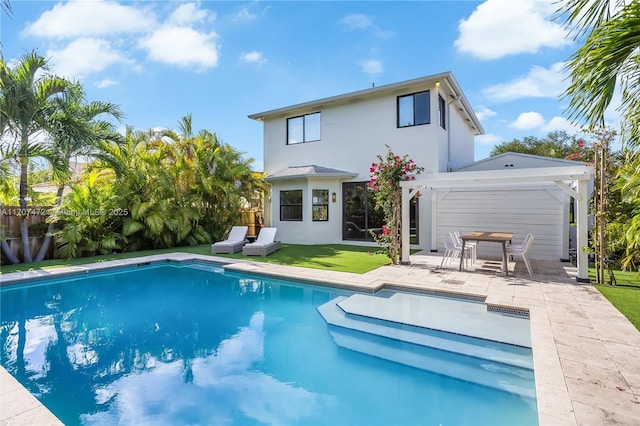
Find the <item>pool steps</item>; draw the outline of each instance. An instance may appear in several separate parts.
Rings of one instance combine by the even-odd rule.
[[[441,297],[402,292],[383,291],[375,295],[356,294],[335,302],[347,315],[355,318],[380,320],[447,332],[507,344],[531,348],[530,323],[528,318],[520,316],[509,315],[494,311],[489,311],[484,303],[447,297]]]
[[[426,297],[404,294],[398,299],[392,300],[396,296],[382,297],[356,294],[348,297],[340,296],[318,307],[318,311],[329,325],[329,333],[336,344],[341,347],[402,364],[535,399],[535,388],[533,378],[533,363],[530,348],[481,339],[476,337],[424,327],[424,320],[422,325],[411,323],[403,323],[401,319],[389,320],[390,313],[395,308],[385,308],[386,300],[394,304],[412,304],[419,307],[423,301],[412,298]],[[366,316],[352,311],[367,312]],[[354,309],[367,305],[367,309]],[[463,310],[470,306],[461,305]]]

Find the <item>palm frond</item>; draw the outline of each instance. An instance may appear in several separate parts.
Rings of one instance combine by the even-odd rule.
[[[596,27],[587,38],[584,45],[570,58],[567,67],[571,74],[571,83],[564,96],[569,102],[568,113],[570,119],[584,124],[591,129],[604,125],[604,114],[617,90],[622,92],[622,107],[625,111],[625,122],[634,129],[640,116],[640,112],[637,97],[640,93],[638,82],[639,74],[638,48],[640,44],[640,2],[635,1],[626,7],[612,18]]]
[[[598,26],[611,19],[615,11],[624,7],[627,2],[624,0],[563,0],[557,13],[558,17],[564,20],[566,26],[574,35],[574,39],[578,39],[582,37]]]

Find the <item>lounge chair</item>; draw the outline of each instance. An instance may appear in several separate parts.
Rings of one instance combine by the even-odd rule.
[[[254,243],[250,243],[245,245],[242,250],[244,255],[249,256],[266,256],[280,248],[281,244],[279,241],[275,241],[275,237],[277,228],[271,228],[267,227],[260,230],[256,240]]]
[[[228,253],[226,254],[234,253],[240,251],[247,242],[246,237],[248,230],[248,226],[233,226],[226,240],[215,242],[217,243],[212,244],[212,253]]]

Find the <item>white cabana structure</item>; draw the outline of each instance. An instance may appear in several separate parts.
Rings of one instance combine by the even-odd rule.
[[[429,191],[440,188],[468,188],[498,185],[503,188],[526,185],[543,185],[554,184],[575,200],[576,212],[576,227],[577,261],[578,271],[577,280],[581,282],[588,282],[588,254],[580,248],[588,246],[588,207],[589,203],[588,184],[594,177],[594,167],[587,165],[575,166],[547,167],[497,170],[469,171],[438,173],[422,176],[413,181],[401,182],[402,194],[402,223],[410,223],[410,200],[420,191]],[[407,242],[410,238],[410,228],[402,226],[402,243],[401,263],[409,263],[410,246]]]

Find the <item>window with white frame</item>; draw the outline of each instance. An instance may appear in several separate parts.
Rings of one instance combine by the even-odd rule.
[[[288,118],[287,121],[287,144],[289,145],[307,142],[318,141],[321,139],[321,112],[317,112],[300,116]]]

